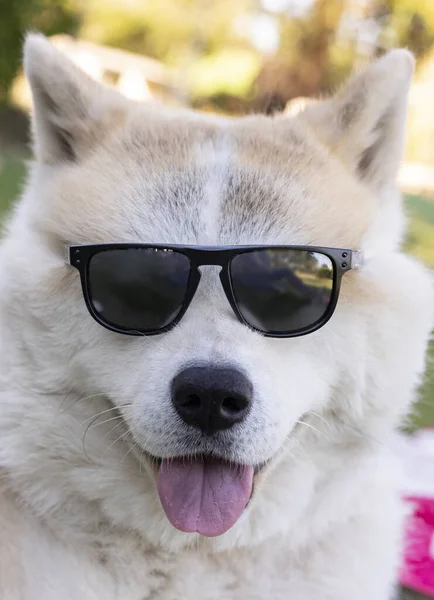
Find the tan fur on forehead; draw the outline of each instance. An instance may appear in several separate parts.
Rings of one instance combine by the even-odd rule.
[[[226,192],[222,191],[219,220],[234,232],[245,211],[258,211],[263,215],[264,229],[268,231],[267,239],[247,240],[272,243],[274,233],[279,243],[334,245],[346,247],[357,246],[370,224],[375,207],[374,197],[363,186],[347,173],[340,163],[324,148],[315,143],[308,129],[298,122],[272,120],[259,117],[230,121],[202,117],[186,111],[170,112],[132,106],[124,117],[124,125],[105,137],[97,151],[76,164],[62,166],[53,171],[39,218],[47,226],[50,222],[61,238],[76,241],[119,241],[121,223],[125,231],[125,239],[131,239],[131,221],[135,222],[136,232],[141,230],[140,221],[147,218],[147,210],[165,213],[167,200],[175,193],[176,182],[189,178],[198,185],[219,158],[220,146],[227,145],[230,159],[223,177],[229,186]],[[199,213],[207,207],[202,197],[192,197],[185,200]],[[158,241],[195,242],[177,237]],[[239,239],[226,237],[224,243],[238,243]],[[229,187],[238,184],[236,194]],[[186,210],[186,201],[179,208]],[[152,201],[158,195],[159,202]]]
[[[343,167],[342,163],[324,146],[320,145],[300,120],[278,117],[272,120],[264,117],[255,117],[240,121],[237,139],[237,162],[247,168],[252,168],[270,175],[280,189],[280,194],[288,206],[288,222],[295,221],[297,228],[305,237],[304,242],[297,239],[298,243],[308,243],[322,245],[342,245],[346,247],[357,246],[371,224],[377,205],[375,197]]]

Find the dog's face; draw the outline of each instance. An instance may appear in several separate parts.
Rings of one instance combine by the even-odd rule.
[[[19,345],[32,355],[33,375],[42,386],[72,388],[81,398],[102,393],[120,412],[129,444],[154,492],[159,481],[160,497],[174,526],[215,536],[235,525],[223,538],[239,542],[253,535],[258,538],[283,525],[288,512],[295,515],[310,494],[317,468],[299,478],[293,456],[300,450],[330,452],[352,431],[393,425],[406,408],[421,369],[430,322],[431,286],[423,270],[398,252],[403,220],[394,184],[401,151],[407,91],[412,71],[412,59],[405,51],[393,53],[354,78],[335,99],[312,106],[297,118],[255,116],[234,120],[132,103],[90,81],[42,38],[31,35],[26,47],[26,67],[35,100],[34,129],[36,159],[27,193],[16,213],[3,253],[5,289],[19,299],[7,311],[10,321],[26,323],[19,335]],[[338,306],[332,319],[316,333],[288,340],[262,337],[237,320],[222,289],[216,266],[203,266],[199,288],[185,316],[173,330],[154,337],[132,337],[108,331],[91,318],[83,300],[78,271],[63,262],[64,244],[134,242],[200,245],[266,244],[316,245],[365,250],[365,267],[344,275]],[[226,380],[218,381],[219,368],[243,378],[241,395],[248,396],[249,410],[232,425],[205,432],[182,417],[173,400],[174,380],[188,368],[217,373],[211,385],[224,388]],[[107,447],[126,453],[118,430],[105,427],[88,431],[91,456],[98,462]],[[137,499],[137,508],[148,501],[167,541],[179,535],[166,521],[154,496]],[[184,488],[190,500],[173,507]],[[202,509],[188,505],[202,492]],[[241,497],[242,505],[229,510],[226,503]],[[289,473],[297,486],[296,500]],[[218,487],[226,493],[219,499]]]

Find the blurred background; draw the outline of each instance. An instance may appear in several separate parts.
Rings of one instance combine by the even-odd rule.
[[[231,114],[284,111],[295,113],[312,96],[327,94],[334,90],[354,68],[394,47],[409,47],[419,60],[411,94],[407,145],[400,178],[409,218],[408,250],[434,268],[434,16],[434,0],[14,0],[0,0],[0,215],[5,213],[21,189],[25,175],[25,161],[30,155],[28,140],[28,114],[31,107],[30,93],[21,71],[21,51],[24,31],[40,30],[93,77],[115,87],[128,97],[139,100],[156,99],[172,105],[189,105],[202,110]],[[434,363],[429,369],[409,428],[434,424]]]

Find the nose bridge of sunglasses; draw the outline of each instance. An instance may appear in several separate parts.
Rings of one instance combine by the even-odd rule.
[[[200,272],[202,274],[209,272],[220,273],[223,268],[223,266],[218,264],[201,264],[197,266],[197,268]]]
[[[223,266],[215,264],[203,264],[196,267],[200,274],[201,280],[202,285],[208,282],[218,281],[217,280],[219,276],[220,278],[223,271]]]
[[[202,297],[204,293],[206,296],[212,289],[212,294],[220,296],[220,292],[224,292],[225,285],[224,282],[224,268],[222,265],[208,264],[197,265],[196,268],[200,277],[195,295]]]

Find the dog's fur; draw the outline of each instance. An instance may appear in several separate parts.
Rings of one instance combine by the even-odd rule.
[[[296,118],[253,116],[233,120],[133,103],[91,81],[41,36],[29,35],[25,49],[25,67],[34,97],[33,127],[35,158],[26,189],[9,222],[0,253],[0,315],[1,373],[0,430],[0,596],[2,600],[318,600],[387,600],[392,592],[400,552],[401,508],[396,487],[396,460],[388,445],[393,431],[407,411],[422,373],[434,302],[431,281],[423,267],[399,251],[405,222],[395,181],[402,149],[408,89],[414,61],[406,50],[394,51],[353,77],[334,99],[313,104]],[[363,249],[365,265],[345,275],[337,311],[327,325],[312,335],[284,340],[265,338],[237,322],[221,289],[214,267],[204,267],[199,290],[181,323],[171,332],[151,338],[123,336],[107,331],[92,320],[84,304],[77,271],[64,263],[64,243],[98,243],[124,241],[197,244],[292,243]],[[154,473],[146,456],[170,457],[196,452],[217,452],[239,463],[268,465],[255,476],[254,495],[238,523],[225,534],[213,539],[177,532],[166,519],[157,497]],[[254,383],[254,406],[245,423],[226,434],[224,444],[195,437],[176,417],[170,401],[170,381],[183,366],[204,362],[241,368]]]

